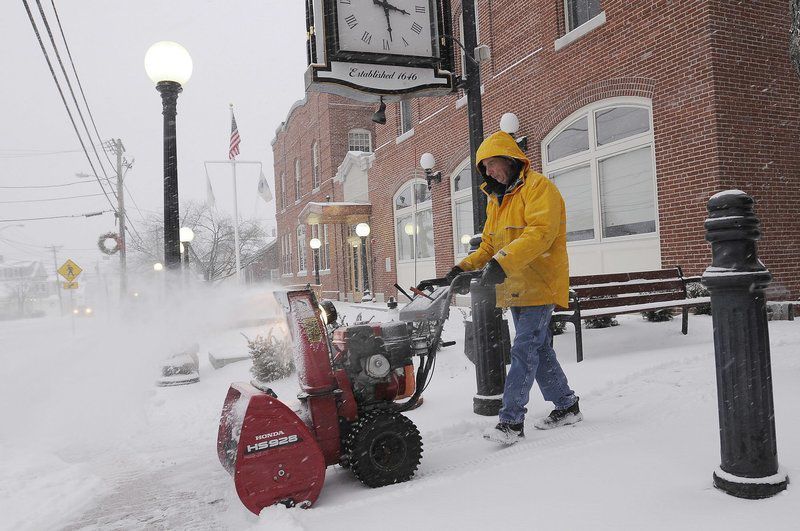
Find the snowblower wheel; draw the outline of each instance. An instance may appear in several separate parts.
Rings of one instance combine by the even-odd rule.
[[[421,438],[418,429],[411,420],[400,414],[384,411],[373,411],[366,414],[355,423],[348,439],[349,461],[350,467],[355,477],[367,486],[374,488],[407,481],[413,476],[421,460],[422,448]]]

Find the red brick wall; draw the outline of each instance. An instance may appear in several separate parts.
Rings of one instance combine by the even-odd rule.
[[[710,249],[704,238],[705,205],[709,197],[722,189],[739,188],[755,197],[764,235],[760,245],[761,258],[776,278],[772,285],[786,297],[800,298],[799,257],[800,229],[791,217],[800,202],[800,181],[794,168],[800,167],[800,103],[800,85],[788,58],[788,3],[781,1],[728,2],[724,0],[641,1],[601,0],[607,22],[557,52],[553,42],[564,34],[562,0],[479,0],[481,42],[490,46],[493,57],[482,66],[484,134],[496,132],[501,114],[511,111],[520,116],[521,134],[529,137],[528,155],[536,169],[541,169],[541,140],[567,116],[586,105],[611,97],[634,96],[652,99],[662,266],[682,265],[687,274],[699,274],[710,264]],[[397,145],[399,105],[387,106],[387,124],[375,126],[376,161],[369,174],[375,291],[391,295],[396,277],[392,197],[413,175],[422,176],[417,163],[422,152],[433,152],[446,181],[433,187],[433,201],[437,272],[442,275],[453,265],[453,252],[449,176],[469,154],[466,106],[455,108],[460,93],[448,97],[415,99],[412,103],[415,118],[414,135]],[[326,150],[323,130],[350,128],[330,125],[345,118],[327,105],[331,97],[309,94],[309,104],[290,115],[288,129],[276,137],[276,184],[284,148],[310,154],[309,134],[321,134],[321,147]],[[335,142],[345,136],[330,134],[330,152],[323,157],[334,171],[344,155]],[[457,34],[460,2],[453,1],[454,29]],[[374,106],[367,106],[359,116],[368,122]],[[392,258],[392,272],[385,272],[385,258]],[[286,175],[294,175],[290,162]]]
[[[313,256],[310,248],[306,251],[307,275],[298,276],[296,229],[300,212],[308,202],[342,201],[342,186],[333,179],[348,149],[348,131],[358,128],[368,130],[374,134],[374,123],[370,120],[375,107],[329,94],[308,93],[305,102],[298,102],[278,129],[272,142],[274,161],[275,189],[278,246],[283,235],[290,234],[292,242],[292,275],[282,277],[285,284],[315,283]],[[331,296],[338,291],[347,292],[349,271],[343,250],[345,234],[341,226],[329,225],[331,275],[320,275],[324,291]],[[320,162],[320,185],[318,190],[313,190],[312,171],[312,144],[318,141]],[[301,162],[301,197],[295,200],[295,159]],[[283,171],[286,175],[287,203],[285,210],[281,208],[281,187],[280,176]],[[307,231],[306,242],[311,238],[310,227]]]

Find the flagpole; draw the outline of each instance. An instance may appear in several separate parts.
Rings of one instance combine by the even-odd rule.
[[[236,161],[234,157],[230,159],[232,171],[233,197],[234,229],[235,256],[236,278],[237,284],[241,286],[241,273],[239,233],[238,227],[239,223],[238,208],[238,198],[236,176]],[[233,105],[230,103],[231,120],[233,121]]]

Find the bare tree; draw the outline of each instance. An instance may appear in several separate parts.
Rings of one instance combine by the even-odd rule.
[[[195,237],[190,246],[190,267],[203,273],[204,278],[209,281],[221,279],[235,274],[235,241],[233,219],[229,216],[223,215],[205,205],[191,202],[181,206],[182,215],[181,226],[190,228],[195,232]],[[144,238],[134,244],[135,254],[133,260],[145,269],[151,267],[153,262],[161,260],[163,253],[163,219],[152,218],[145,223]],[[240,221],[238,228],[239,234],[239,254],[242,267],[246,266],[266,243],[266,233],[256,219]]]

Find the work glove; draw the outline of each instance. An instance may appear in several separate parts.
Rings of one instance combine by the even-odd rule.
[[[456,276],[464,271],[463,269],[458,266],[454,266],[445,276],[444,278],[447,282],[448,285],[452,284],[452,283]]]
[[[479,285],[486,287],[502,283],[506,278],[506,274],[498,262],[493,258],[483,268],[481,276],[479,280]]]

